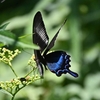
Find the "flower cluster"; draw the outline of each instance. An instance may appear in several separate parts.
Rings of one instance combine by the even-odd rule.
[[[32,83],[37,80],[41,79],[41,77],[37,74],[31,75],[30,77],[30,74],[34,71],[35,71],[36,68],[37,70],[36,64],[34,60],[34,56],[32,56],[28,62],[28,65],[32,67],[32,70],[25,75],[24,77],[20,77],[20,79],[13,68],[11,61],[20,53],[22,53],[17,49],[13,51],[9,50],[5,48],[0,48],[0,61],[5,63],[9,65],[14,74],[15,74],[16,78],[13,79],[9,81],[1,81],[0,84],[0,90],[5,92],[6,90],[6,93],[11,95],[12,97],[12,99],[10,100],[14,100],[14,98],[18,91],[19,91],[26,86]]]
[[[28,65],[35,69],[37,69],[35,59],[34,53],[29,60],[28,63]]]
[[[37,75],[32,75],[34,76],[28,76],[24,78],[25,77],[19,78],[17,78],[10,81],[4,81],[6,82],[2,81],[0,83],[0,89],[2,89],[6,91],[12,95],[15,93],[16,93],[21,89],[25,87],[27,85],[28,85],[37,80],[41,78]]]
[[[4,62],[5,63],[10,65],[11,67],[11,61],[20,53],[22,53],[17,49],[13,51],[9,50],[5,48],[0,48],[0,61]]]

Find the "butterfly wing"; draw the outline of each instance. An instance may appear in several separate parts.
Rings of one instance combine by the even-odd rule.
[[[50,71],[54,73],[58,76],[62,76],[60,75],[68,73],[75,77],[78,77],[78,74],[74,72],[69,69],[70,65],[69,63],[70,61],[70,57],[67,53],[66,55],[66,52],[62,51],[56,51],[51,53],[50,53],[46,55],[45,56],[45,60],[46,58],[47,65]]]
[[[43,55],[45,56],[48,51],[53,47],[56,39],[59,33],[59,32],[65,23],[66,23],[67,20],[67,18],[64,22],[55,35],[52,39],[48,46],[47,47]]]
[[[41,55],[42,51],[47,47],[49,39],[47,35],[44,23],[42,19],[42,16],[40,12],[37,12],[34,18],[33,25],[33,43],[39,46],[40,48],[40,50],[34,50],[35,58],[36,63],[39,70],[41,76],[43,76],[43,68],[42,63],[45,67],[45,62],[42,56]]]
[[[42,52],[46,47],[48,44],[49,39],[47,35],[44,23],[42,19],[42,16],[40,12],[38,11],[35,16],[34,18],[33,25],[33,43],[34,43],[40,47],[40,51]]]
[[[43,77],[43,68],[42,64],[41,60],[42,62],[42,57],[39,50],[34,50],[35,59],[34,59],[36,62],[36,64],[40,73],[40,76]]]

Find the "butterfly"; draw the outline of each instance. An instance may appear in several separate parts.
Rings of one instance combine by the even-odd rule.
[[[32,33],[33,37],[32,35],[33,40],[34,41],[32,42],[40,47],[40,50],[34,50],[35,60],[35,61],[40,73],[40,76],[43,77],[44,72],[44,68],[47,69],[47,66],[49,70],[54,73],[58,76],[62,76],[60,75],[68,73],[74,77],[78,77],[78,74],[70,70],[69,67],[72,66],[68,63],[72,60],[70,60],[70,55],[69,55],[64,51],[54,51],[50,53],[47,52],[54,46],[54,44],[59,32],[64,24],[65,24],[66,20],[65,20],[63,24],[59,29],[55,35],[52,39],[50,43],[49,42],[49,38],[46,31],[45,26],[43,21],[42,16],[40,11],[38,11],[35,15],[34,19],[33,20],[33,35]]]

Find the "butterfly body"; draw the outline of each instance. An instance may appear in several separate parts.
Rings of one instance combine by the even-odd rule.
[[[57,37],[60,30],[65,23],[66,22],[66,20],[63,24],[53,38],[49,44],[48,45],[49,39],[49,38],[46,32],[45,26],[43,22],[41,13],[39,12],[37,12],[34,18],[33,25],[33,43],[39,46],[40,48],[40,50],[34,50],[35,58],[36,63],[39,70],[41,76],[43,76],[44,71],[43,68],[44,67],[46,68],[44,69],[49,69],[50,71],[54,73],[58,76],[62,76],[60,75],[68,73],[75,77],[78,77],[78,74],[74,72],[69,69],[70,65],[69,63],[71,60],[70,61],[70,56],[64,51],[56,51],[49,53],[48,52],[54,45],[56,38]]]

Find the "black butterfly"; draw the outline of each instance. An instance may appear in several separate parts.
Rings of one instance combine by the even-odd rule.
[[[43,64],[46,70],[48,66],[48,68],[49,70],[54,73],[58,76],[62,76],[60,75],[68,73],[75,77],[78,77],[78,74],[74,72],[73,72],[69,69],[70,65],[69,63],[70,61],[69,57],[70,59],[70,57],[66,52],[62,51],[56,51],[49,53],[48,52],[54,45],[56,38],[63,25],[65,24],[66,20],[65,21],[61,27],[59,29],[49,44],[48,45],[49,39],[49,38],[46,31],[44,23],[42,19],[42,17],[41,12],[38,11],[35,16],[34,18],[33,25],[33,43],[39,46],[40,48],[40,50],[34,50],[35,58],[36,63],[39,70],[41,76],[43,76]]]

